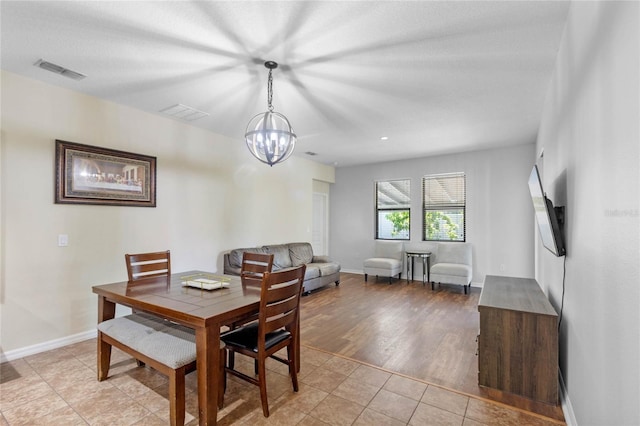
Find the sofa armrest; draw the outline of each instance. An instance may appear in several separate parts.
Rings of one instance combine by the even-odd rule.
[[[240,275],[241,271],[241,268],[236,267],[230,264],[230,254],[225,252],[224,257],[224,269],[223,267],[224,274],[233,275]]]
[[[328,257],[330,256],[318,256],[314,255],[312,259],[312,263],[329,263],[333,261]]]

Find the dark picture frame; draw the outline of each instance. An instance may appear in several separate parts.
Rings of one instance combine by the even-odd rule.
[[[55,140],[55,204],[81,204],[150,207],[156,207],[156,157],[109,149],[60,140]]]

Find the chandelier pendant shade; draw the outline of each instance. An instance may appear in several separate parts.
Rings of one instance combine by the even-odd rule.
[[[268,98],[268,111],[255,115],[248,123],[245,134],[245,141],[249,150],[257,159],[266,164],[272,166],[285,160],[293,153],[297,137],[292,128],[287,118],[282,114],[275,111],[272,104],[273,91],[272,90],[272,70],[277,68],[278,64],[272,61],[267,61],[264,66],[269,69],[267,90]]]

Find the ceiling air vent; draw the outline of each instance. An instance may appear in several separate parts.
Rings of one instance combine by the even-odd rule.
[[[210,115],[210,114],[196,109],[182,104],[177,104],[166,108],[159,111],[162,113],[170,116],[176,118],[187,121],[193,121]]]
[[[59,65],[40,59],[34,65],[45,70],[67,77],[76,80],[80,80],[85,79],[86,75],[73,71]]]

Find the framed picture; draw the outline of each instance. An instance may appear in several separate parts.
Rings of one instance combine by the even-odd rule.
[[[137,154],[74,143],[60,140],[56,140],[56,173],[55,204],[85,204],[156,207],[156,157]]]

